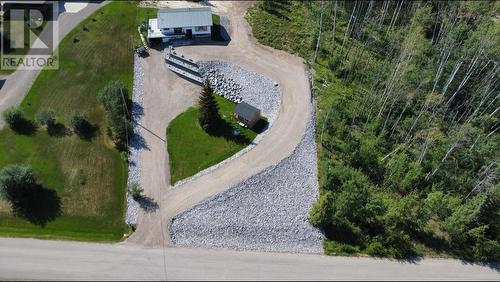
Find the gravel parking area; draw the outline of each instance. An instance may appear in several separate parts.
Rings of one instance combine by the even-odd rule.
[[[286,252],[322,253],[322,245],[323,235],[319,230],[310,225],[307,218],[310,209],[318,196],[317,165],[314,112],[312,114],[302,140],[290,156],[278,163],[247,179],[233,187],[195,206],[191,209],[175,217],[171,226],[171,233],[174,244],[185,246],[234,248],[233,249]]]
[[[130,141],[130,150],[128,170],[128,184],[135,182],[140,182],[140,157],[139,155],[141,150],[144,146],[143,138],[140,134],[140,127],[138,126],[143,112],[142,104],[144,91],[144,72],[140,58],[136,54],[134,61],[134,76],[132,104],[132,117],[134,129],[134,134]],[[140,204],[127,194],[127,211],[125,220],[127,224],[136,224],[139,210]]]

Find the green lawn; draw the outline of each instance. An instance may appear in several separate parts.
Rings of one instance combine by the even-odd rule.
[[[84,140],[74,135],[48,135],[45,129],[40,128],[31,135],[16,134],[7,127],[0,131],[0,169],[9,164],[18,163],[26,163],[33,166],[41,183],[45,188],[56,191],[61,203],[61,215],[43,226],[35,224],[28,220],[11,215],[9,204],[0,200],[0,235],[71,239],[76,240],[115,241],[121,239],[128,229],[124,222],[125,196],[127,173],[127,163],[114,147],[106,132],[106,116],[103,108],[96,99],[97,92],[110,80],[121,80],[127,85],[132,93],[133,73],[133,45],[138,36],[137,25],[140,21],[147,17],[147,13],[154,14],[154,9],[138,9],[135,2],[116,1],[109,4],[89,17],[65,37],[59,47],[60,69],[56,71],[46,70],[41,72],[21,106],[29,118],[33,118],[40,110],[48,108],[53,109],[59,122],[68,127],[70,114],[76,110],[87,112],[91,122],[99,127],[96,136],[89,140]]]
[[[219,96],[215,96],[219,107],[219,111],[224,120],[230,125],[230,128],[239,130],[241,134],[239,137],[233,137],[230,129],[225,136],[212,136],[206,133],[200,126],[198,122],[198,109],[193,107],[176,117],[170,124],[167,130],[167,140],[170,163],[171,184],[175,184],[178,181],[193,175],[202,170],[220,162],[234,154],[249,145],[258,133],[260,126],[256,125],[257,129],[252,130],[239,126],[232,118],[232,114],[235,104]],[[261,119],[261,124],[266,122]]]

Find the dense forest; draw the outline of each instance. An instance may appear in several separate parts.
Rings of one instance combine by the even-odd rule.
[[[314,73],[314,92],[317,102],[317,134],[320,182],[320,197],[310,212],[310,222],[325,232],[324,252],[338,255],[361,254],[405,258],[423,255],[454,257],[472,261],[500,261],[500,186],[499,182],[500,132],[499,64],[500,54],[500,2],[492,1],[280,1],[262,1],[252,7],[247,15],[255,36],[262,43],[301,55]]]

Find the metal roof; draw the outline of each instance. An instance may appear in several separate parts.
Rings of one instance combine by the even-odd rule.
[[[212,15],[210,7],[202,7],[200,8],[189,8],[167,9],[160,9],[158,12],[158,25],[160,29],[169,28],[189,27],[204,26],[212,26]]]
[[[260,114],[260,110],[252,106],[245,102],[244,102],[237,104],[234,111],[237,115],[242,117],[250,121],[254,118],[256,114]]]

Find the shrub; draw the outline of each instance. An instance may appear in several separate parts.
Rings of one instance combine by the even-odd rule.
[[[3,113],[3,117],[5,121],[9,126],[12,130],[19,134],[29,135],[33,134],[36,130],[36,124],[29,120],[25,118],[24,113],[20,109],[16,108],[10,108]]]
[[[136,199],[140,198],[143,191],[143,190],[139,183],[137,182],[133,182],[128,185],[128,193],[135,199]]]
[[[7,109],[3,114],[3,117],[6,123],[13,129],[15,129],[21,125],[25,122],[25,118],[23,113],[20,109],[16,108],[9,108],[11,109]]]
[[[50,109],[46,109],[48,110],[44,110],[38,113],[36,117],[37,122],[42,125],[46,125],[48,127],[52,127],[56,122],[54,111]]]
[[[92,131],[92,127],[89,121],[88,120],[87,114],[79,112],[72,114],[70,121],[70,125],[78,135],[82,136],[86,136],[87,135]]]
[[[332,191],[327,191],[322,193],[319,198],[317,202],[315,202],[312,208],[309,213],[309,220],[312,225],[319,227],[324,228],[330,225],[332,217],[333,210],[332,203],[334,203],[334,197]]]
[[[126,87],[122,82],[118,81],[110,81],[104,88],[100,90],[97,96],[98,101],[102,103],[107,112],[115,116],[121,116],[126,115],[126,105],[124,105],[126,99],[128,95],[128,91]]]
[[[329,255],[333,255],[348,256],[354,254],[359,253],[359,248],[355,246],[353,246],[349,244],[340,243],[335,241],[325,240],[324,245],[325,253]]]
[[[6,167],[0,171],[0,196],[10,203],[13,215],[23,218],[34,224],[43,226],[48,222],[54,219],[62,213],[61,208],[60,199],[55,191],[45,188],[37,182],[36,176],[31,166],[15,164]]]
[[[133,129],[128,112],[128,105],[126,100],[128,96],[128,91],[125,85],[119,81],[111,81],[99,92],[97,98],[103,105],[107,113],[109,127],[111,128],[112,132],[111,136],[115,142],[117,148],[121,151],[127,151],[127,142],[129,137],[133,130]]]
[[[370,243],[366,249],[365,252],[369,255],[377,257],[384,257],[388,255],[389,253],[387,249],[381,243],[377,241]]]
[[[10,202],[14,201],[16,197],[14,196],[22,190],[27,190],[35,186],[37,182],[35,174],[31,166],[27,165],[20,165],[16,164],[14,165],[10,165],[6,167],[0,171],[0,195],[5,199]]]

